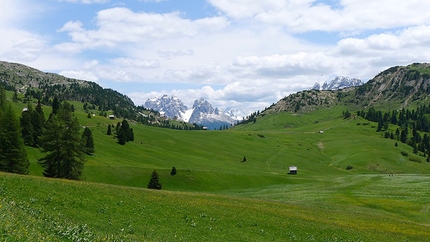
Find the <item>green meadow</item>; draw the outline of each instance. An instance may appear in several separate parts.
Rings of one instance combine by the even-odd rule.
[[[424,157],[412,155],[412,148],[399,142],[383,138],[383,134],[376,132],[375,124],[360,118],[343,119],[341,114],[345,107],[334,107],[305,114],[277,113],[258,118],[257,122],[220,131],[182,131],[131,124],[136,139],[123,146],[117,144],[115,137],[106,135],[107,124],[115,124],[123,120],[111,120],[97,115],[89,119],[79,103],[74,103],[80,124],[92,129],[96,152],[86,160],[81,182],[44,178],[37,159],[43,156],[39,150],[27,147],[30,163],[30,174],[26,176],[0,173],[0,240],[9,241],[301,241],[430,241],[430,165]],[[157,170],[163,187],[161,191],[145,189],[153,170]],[[298,175],[289,175],[289,168],[292,164],[298,167]],[[169,175],[173,165],[178,170],[175,176]],[[409,157],[402,155],[401,151],[409,153]],[[241,162],[245,156],[248,162]]]

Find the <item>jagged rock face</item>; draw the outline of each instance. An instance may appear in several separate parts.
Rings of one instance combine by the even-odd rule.
[[[187,106],[183,104],[181,100],[175,96],[172,96],[164,95],[160,98],[155,98],[149,99],[145,102],[144,107],[159,111],[160,113],[164,113],[165,116],[172,118],[176,117],[181,118],[183,114],[188,110]]]
[[[235,120],[224,112],[220,112],[218,108],[213,108],[211,104],[207,101],[201,98],[195,101],[193,107],[193,111],[189,120],[189,123],[195,123],[206,126],[210,129],[215,129],[221,126],[234,124]]]
[[[338,90],[350,87],[358,86],[363,85],[363,83],[360,79],[356,78],[350,78],[341,76],[337,76],[332,80],[329,83],[325,82],[322,86],[318,83],[315,83],[313,87],[310,89],[315,90]]]
[[[229,126],[235,123],[238,119],[244,117],[237,114],[242,113],[238,110],[233,111],[232,109],[228,109],[230,113],[225,112],[213,107],[210,103],[202,98],[194,101],[193,107],[189,109],[183,104],[179,98],[172,96],[165,95],[160,98],[153,98],[146,101],[144,107],[159,111],[160,113],[164,113],[165,116],[169,118],[177,118],[185,121],[191,123],[195,123],[201,125],[206,126],[210,129],[217,129],[221,126]]]

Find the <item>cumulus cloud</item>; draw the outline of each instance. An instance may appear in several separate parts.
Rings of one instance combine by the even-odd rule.
[[[127,8],[117,7],[99,11],[95,19],[97,29],[93,30],[83,28],[83,24],[79,21],[70,21],[57,31],[61,32],[65,32],[72,38],[72,42],[57,45],[57,50],[64,50],[70,52],[79,52],[86,48],[91,49],[99,47],[113,47],[120,43],[139,43],[162,39],[170,39],[184,37],[193,37],[203,33],[220,31],[230,23],[223,17],[211,17],[194,20],[182,18],[179,12],[166,13],[164,14],[140,12],[135,12]]]
[[[118,65],[122,67],[128,67],[147,68],[157,68],[160,66],[159,61],[155,60],[144,60],[128,58],[118,58],[111,60],[111,62],[116,65]]]
[[[342,0],[335,6],[326,4],[316,0],[270,0],[264,1],[242,0],[210,0],[210,3],[228,16],[237,19],[250,19],[267,24],[282,25],[295,32],[319,31],[344,31],[389,28],[396,28],[402,26],[406,26],[424,24],[430,22],[430,16],[426,13],[430,6],[430,2],[417,1],[387,0],[372,1],[372,0],[359,1],[353,0]]]

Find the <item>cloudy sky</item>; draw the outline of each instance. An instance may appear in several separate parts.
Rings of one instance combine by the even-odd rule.
[[[44,71],[57,73],[70,77],[96,82],[106,88],[111,88],[131,97],[136,105],[142,105],[146,99],[166,94],[178,96],[188,106],[192,106],[193,100],[203,97],[219,108],[233,107],[249,112],[260,110],[291,93],[311,88],[315,82],[323,83],[338,75],[360,78],[365,82],[388,67],[416,62],[430,62],[430,1],[402,0],[172,0],[2,0],[0,11],[0,60],[22,63]]]

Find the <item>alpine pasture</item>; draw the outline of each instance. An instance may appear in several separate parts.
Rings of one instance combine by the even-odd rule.
[[[77,101],[75,114],[81,125],[91,128],[95,144],[95,155],[87,157],[81,181],[44,178],[37,159],[43,156],[38,149],[26,147],[30,162],[30,175],[0,174],[0,239],[7,241],[259,241],[428,241],[430,237],[430,165],[423,157],[412,155],[411,147],[385,138],[375,130],[375,124],[356,117],[344,119],[341,114],[345,107],[335,107],[304,114],[280,113],[260,117],[256,122],[220,131],[183,131],[151,127],[132,122],[135,140],[124,145],[117,144],[115,137],[106,135],[108,123],[114,125],[122,120],[112,120],[98,115],[88,118]],[[161,192],[145,188],[154,169],[158,172],[162,186]],[[290,165],[298,166],[298,175],[288,175]],[[173,165],[177,170],[176,176],[169,175]],[[401,151],[410,153],[409,157],[402,155]],[[45,114],[51,111],[46,107]]]

